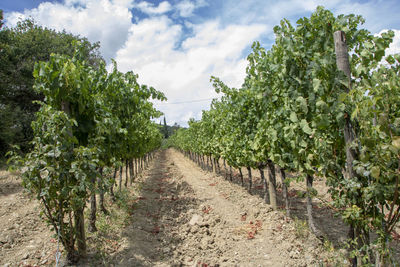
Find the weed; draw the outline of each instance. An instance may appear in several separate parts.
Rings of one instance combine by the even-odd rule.
[[[295,229],[296,233],[295,233],[297,238],[299,238],[304,239],[308,237],[310,232],[309,231],[308,225],[306,221],[301,220],[297,218],[295,218],[294,221]]]
[[[110,222],[110,216],[106,215],[105,215],[101,213],[101,215],[99,214],[98,213],[96,225],[99,232],[100,233],[105,234],[111,232],[112,225]],[[113,216],[115,216],[115,214],[110,215]]]
[[[328,252],[333,252],[335,249],[332,243],[332,242],[327,239],[325,239],[323,243],[324,250]]]
[[[120,209],[121,208],[125,210],[128,208],[127,205],[129,197],[129,194],[127,190],[126,189],[122,189],[120,192],[119,189],[116,193],[115,191],[116,203]]]

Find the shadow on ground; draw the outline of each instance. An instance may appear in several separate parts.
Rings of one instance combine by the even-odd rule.
[[[348,226],[342,221],[340,217],[335,216],[335,213],[331,209],[317,205],[315,201],[313,201],[313,208],[314,222],[317,229],[322,235],[326,239],[330,241],[337,248],[343,247],[343,242],[346,240],[348,231]],[[299,196],[302,192],[289,188],[290,210],[290,217],[293,219],[298,219],[307,221],[306,199]],[[258,171],[252,170],[252,180],[253,184],[251,192],[252,195],[256,195],[263,199],[265,195],[262,182]],[[284,212],[285,206],[281,188],[278,176],[277,178],[278,181],[277,196],[278,207]],[[241,186],[242,184],[240,174],[235,169],[231,182]],[[242,169],[244,185],[247,188],[249,182],[247,170]],[[229,173],[226,173],[222,168],[220,175],[225,179],[230,180]],[[264,175],[267,175],[266,171]]]
[[[0,192],[0,197],[2,196],[6,196],[18,193],[22,191],[23,189],[23,188],[20,181],[7,181],[1,183]]]
[[[349,226],[343,222],[343,220],[330,208],[320,204],[315,198],[313,201],[313,213],[314,223],[317,230],[322,236],[324,240],[328,240],[337,249],[344,248],[346,240],[348,240],[348,236]],[[306,198],[300,196],[305,196],[305,190],[298,190],[289,188],[290,216],[293,219],[299,219],[304,221],[308,221],[306,205]],[[252,195],[256,195],[263,199],[265,194],[259,172],[255,170],[252,170],[253,186],[251,192]],[[285,205],[282,193],[280,178],[277,177],[278,186],[277,191],[277,202],[279,209],[283,212],[285,212]],[[390,245],[393,250],[395,258],[400,262],[400,241],[393,240]],[[240,174],[237,169],[235,170],[231,182],[242,186]],[[243,186],[247,188],[249,182],[247,170],[242,169],[244,185]],[[228,172],[227,174],[222,168],[220,175],[225,179],[230,180]],[[375,240],[375,234],[371,232],[371,240]],[[304,181],[304,183],[304,189],[306,186]]]
[[[174,231],[181,223],[187,223],[183,215],[190,209],[195,207],[197,204],[190,185],[180,179],[181,175],[171,161],[166,158],[165,151],[161,151],[154,160],[147,177],[138,185],[139,189],[139,195],[132,211],[132,224],[125,229],[124,233],[127,237],[129,243],[127,248],[115,257],[116,266],[151,266],[163,264],[169,265],[170,255],[181,241],[181,237],[174,235]]]

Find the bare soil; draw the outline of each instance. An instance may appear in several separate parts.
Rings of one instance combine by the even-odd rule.
[[[57,251],[57,242],[48,226],[39,216],[40,210],[39,203],[30,199],[29,195],[23,191],[20,180],[15,176],[4,170],[0,172],[0,266],[44,266],[46,265],[53,266],[55,261],[55,255]]]
[[[349,226],[343,222],[337,211],[329,204],[332,200],[331,196],[328,190],[325,179],[320,177],[314,177],[313,188],[317,191],[317,195],[313,199],[313,213],[314,223],[318,232],[322,237],[325,243],[325,247],[329,245],[332,249],[343,251],[348,247],[348,236]],[[306,198],[306,182],[299,180],[295,173],[287,173],[286,178],[290,179],[289,195],[290,209],[290,218],[296,220],[301,220],[305,223],[307,221]],[[400,226],[398,223],[392,233],[392,240],[389,245],[393,255],[396,266],[400,263]],[[258,195],[261,199],[264,195],[262,181],[258,170],[252,169],[253,184],[252,195]],[[284,212],[284,200],[282,195],[281,182],[281,177],[277,173],[277,177],[278,204],[281,211]],[[237,184],[241,183],[238,170],[233,170],[233,182]],[[249,180],[247,170],[242,169],[245,186],[247,186]],[[376,235],[371,228],[370,238],[372,242],[376,239]],[[227,175],[223,173],[224,178]]]
[[[286,217],[283,211],[273,211],[270,206],[263,202],[259,178],[255,178],[254,192],[250,195],[246,189],[219,176],[202,170],[194,163],[175,150],[170,149],[158,153],[146,171],[136,179],[133,187],[128,187],[129,197],[125,204],[125,211],[107,198],[106,207],[111,213],[110,217],[98,213],[98,234],[88,234],[89,254],[88,258],[80,263],[81,266],[274,266],[347,266],[348,262],[342,250],[334,249],[331,243],[319,239],[309,232],[307,226],[303,221],[305,206],[302,199],[297,197],[295,191],[291,191],[291,206],[293,217]],[[29,199],[16,176],[3,170],[0,174],[0,266],[54,266],[57,241],[52,232],[39,215],[40,210],[38,201]],[[346,226],[317,200],[314,207],[317,225],[336,247],[340,248],[341,239],[346,233]],[[325,190],[321,182],[321,192]],[[236,175],[234,181],[240,181]],[[301,187],[292,190],[301,191]]]
[[[275,212],[256,195],[249,195],[245,189],[218,176],[203,171],[181,154],[173,150],[167,150],[159,155],[147,176],[139,181],[141,185],[137,204],[132,215],[132,224],[125,229],[126,238],[121,252],[114,258],[113,265],[118,266],[311,266],[329,262],[336,256],[324,248],[323,243],[305,229],[301,229],[303,236],[299,238],[299,230],[294,221],[286,217],[280,212]]]

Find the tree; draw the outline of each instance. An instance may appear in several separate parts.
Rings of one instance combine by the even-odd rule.
[[[0,9],[0,30],[4,24],[3,21],[3,10]]]
[[[34,114],[39,110],[39,105],[32,102],[36,100],[44,100],[43,94],[33,91],[34,78],[32,74],[35,62],[40,61],[47,61],[52,53],[64,54],[72,56],[74,54],[73,41],[80,41],[83,45],[81,51],[82,58],[86,60],[90,65],[97,67],[103,60],[99,54],[99,43],[90,43],[87,39],[64,32],[59,32],[36,25],[32,19],[20,21],[15,28],[0,27],[0,46],[2,50],[0,54],[0,116],[6,119],[2,129],[0,129],[0,158],[8,150],[10,145],[19,145],[25,153],[29,146],[29,142],[33,137],[31,123],[34,119]],[[1,25],[3,24],[1,11]],[[7,125],[10,127],[3,127]]]
[[[163,123],[164,122],[163,126],[163,130],[164,138],[167,139],[169,137],[168,126],[166,122],[166,119],[164,115]]]

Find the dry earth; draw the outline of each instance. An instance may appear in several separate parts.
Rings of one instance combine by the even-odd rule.
[[[123,227],[116,227],[119,232],[104,234],[103,242],[109,243],[111,249],[98,251],[92,246],[88,259],[79,265],[84,266],[271,266],[347,266],[347,262],[337,250],[332,250],[332,245],[328,242],[323,242],[308,232],[307,226],[301,221],[286,217],[282,211],[272,211],[271,207],[263,202],[256,188],[260,186],[256,178],[254,194],[250,194],[238,184],[226,181],[223,177],[204,171],[176,150],[166,150],[158,153],[148,169],[135,181],[134,186],[129,189],[133,199]],[[57,243],[51,231],[39,216],[39,204],[34,200],[30,200],[27,194],[23,192],[18,180],[7,172],[3,171],[0,175],[0,266],[54,266]],[[323,230],[334,237],[342,236],[342,226],[337,224],[331,214],[315,206],[318,225],[326,225]],[[291,203],[292,211],[302,217],[302,201],[293,197]],[[98,242],[98,237],[89,235],[88,242]],[[108,216],[104,218],[103,223],[114,224]],[[108,203],[107,209],[117,209],[116,205]]]
[[[126,238],[123,251],[116,256],[114,262],[115,266],[311,266],[330,261],[334,256],[324,249],[322,242],[313,236],[304,233],[303,238],[298,238],[298,230],[293,220],[287,218],[280,212],[275,212],[257,196],[249,195],[246,190],[219,177],[203,171],[181,154],[171,149],[159,155],[147,176],[142,180],[139,200],[132,215],[132,224],[125,230]]]
[[[52,233],[45,222],[39,217],[40,208],[37,201],[31,201],[27,193],[23,192],[23,188],[20,186],[21,181],[17,179],[15,175],[11,175],[5,171],[0,171],[0,266],[42,266],[46,265],[53,266],[57,249],[57,241],[52,237]]]

